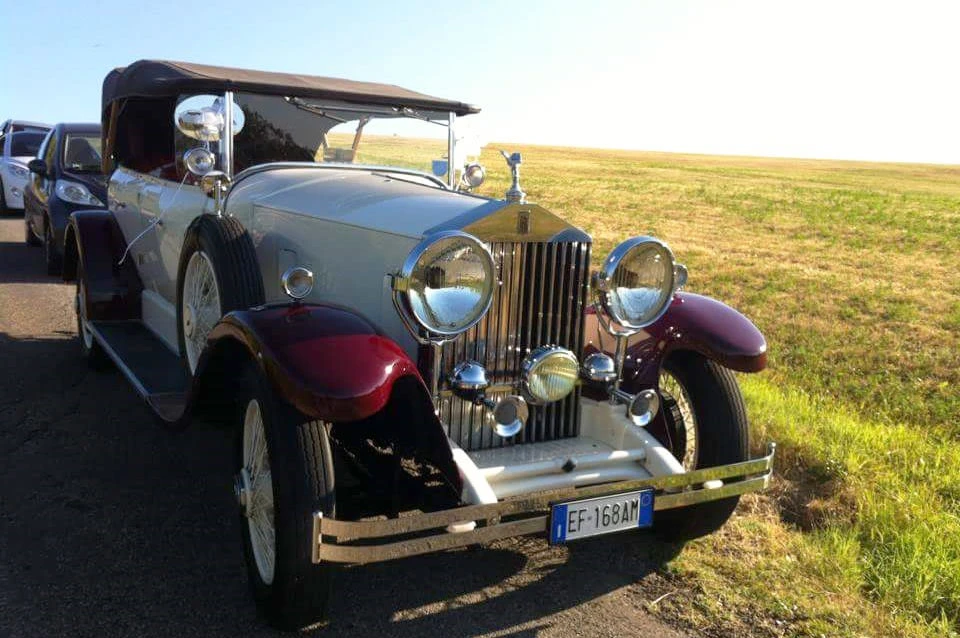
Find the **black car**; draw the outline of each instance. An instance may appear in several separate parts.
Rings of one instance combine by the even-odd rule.
[[[25,223],[25,238],[28,245],[45,247],[47,272],[53,276],[61,273],[63,259],[64,235],[70,214],[75,210],[104,208],[106,199],[106,180],[102,173],[101,158],[101,125],[93,123],[59,123],[52,129],[44,140],[35,159],[28,164],[32,174],[24,193]]]

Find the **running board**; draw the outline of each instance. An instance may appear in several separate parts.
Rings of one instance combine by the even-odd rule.
[[[109,357],[134,387],[140,395],[162,420],[172,423],[180,419],[185,409],[189,381],[180,358],[175,354],[141,322],[132,321],[95,321],[90,323],[90,329],[94,337]]]

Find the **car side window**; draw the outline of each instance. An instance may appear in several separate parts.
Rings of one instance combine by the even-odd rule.
[[[174,147],[173,101],[165,99],[161,100],[128,99],[117,119],[114,153],[115,160],[119,165],[138,172],[148,174],[165,179],[176,179],[176,167]]]
[[[43,158],[46,165],[48,173],[50,173],[56,169],[55,158],[56,160],[57,137],[54,131],[51,131],[44,140],[38,155]]]

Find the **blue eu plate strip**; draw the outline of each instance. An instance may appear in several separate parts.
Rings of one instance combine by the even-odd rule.
[[[638,521],[638,527],[641,528],[651,527],[653,523],[654,503],[654,492],[650,489],[649,491],[645,491],[640,494],[640,509]]]
[[[563,543],[566,538],[566,530],[567,504],[559,505],[553,507],[553,511],[550,538],[550,543],[553,544]]]

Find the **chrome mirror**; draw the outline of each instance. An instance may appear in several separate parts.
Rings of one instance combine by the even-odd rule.
[[[209,149],[198,147],[187,150],[183,156],[184,165],[190,173],[196,176],[202,177],[208,174],[216,168],[216,156]]]
[[[197,95],[186,99],[178,105],[175,114],[175,124],[178,130],[187,137],[205,142],[215,142],[220,140],[225,126],[225,107],[222,97],[210,95]],[[234,102],[232,111],[233,131],[234,136],[243,128],[245,117],[240,106]]]

